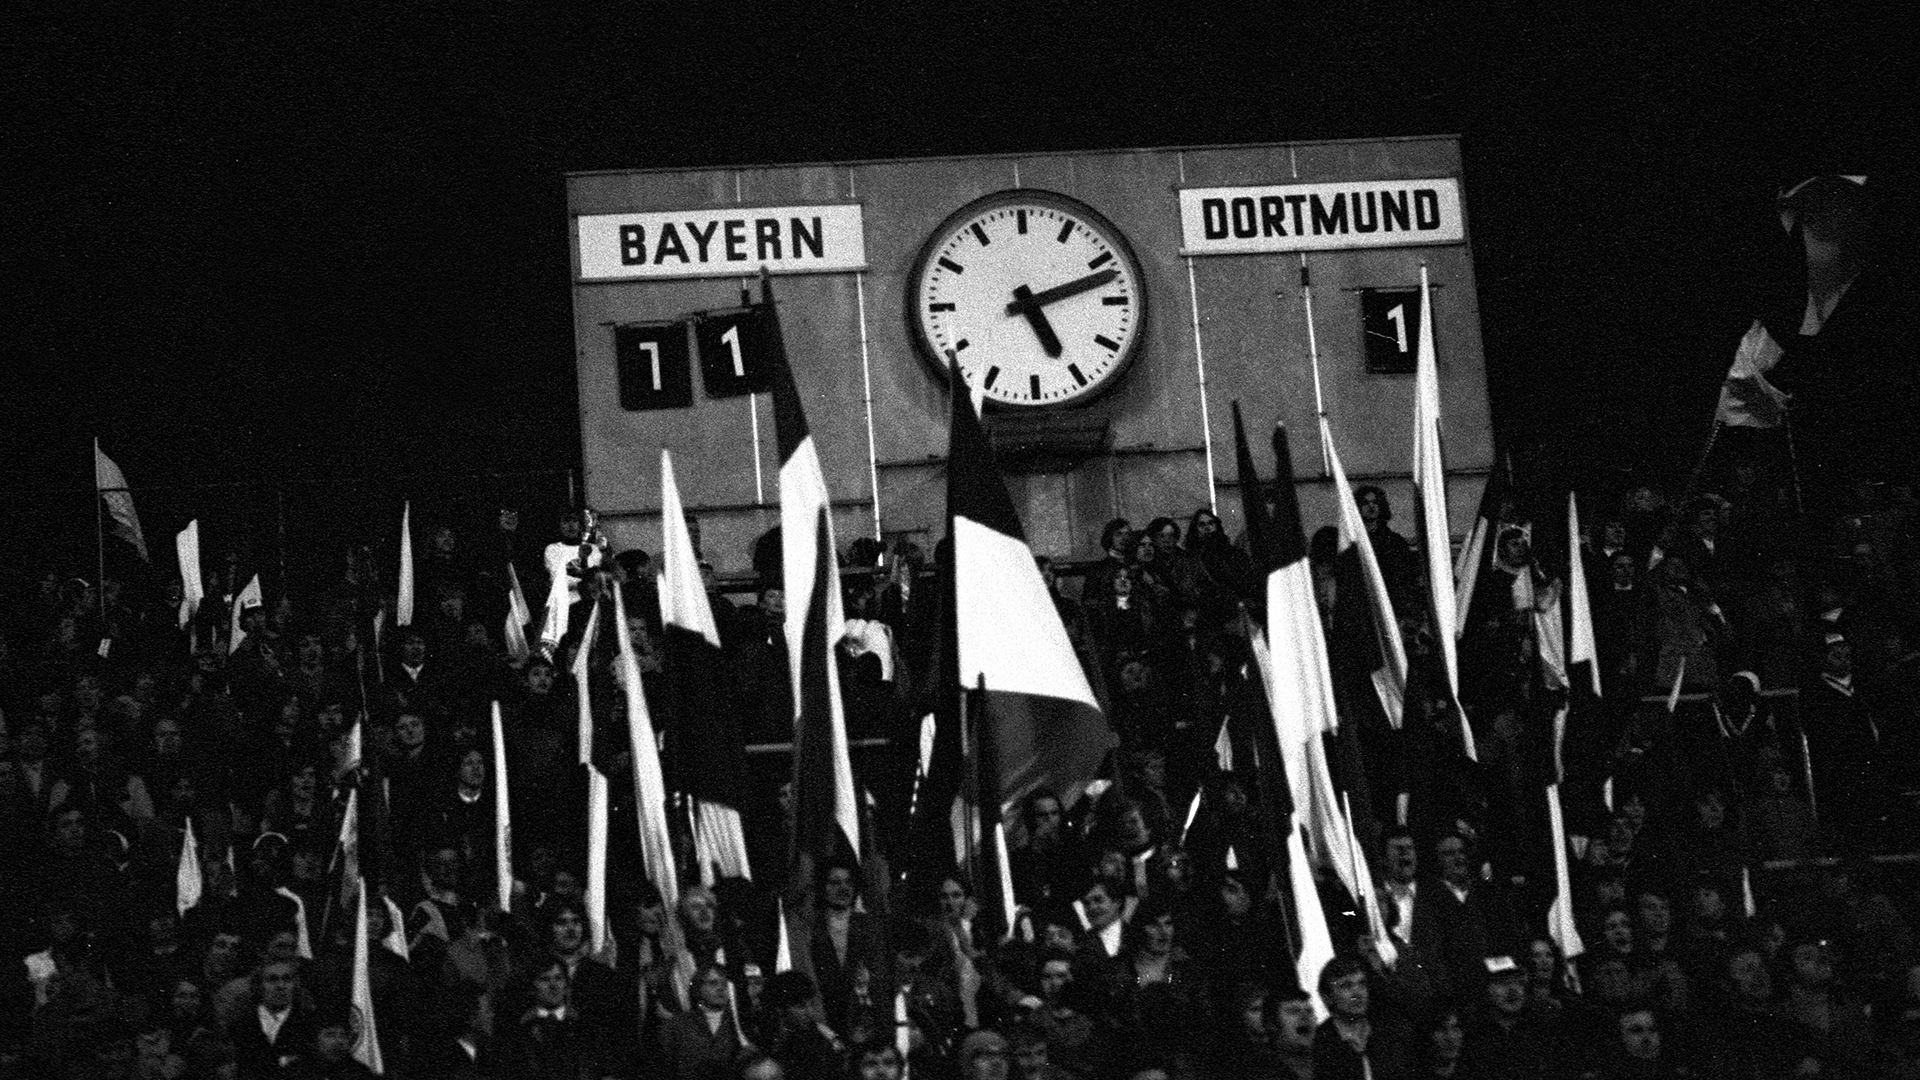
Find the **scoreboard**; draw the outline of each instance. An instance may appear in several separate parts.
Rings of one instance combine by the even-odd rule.
[[[1334,521],[1315,420],[1325,408],[1349,477],[1385,487],[1405,528],[1411,516],[1413,376],[1423,266],[1430,278],[1454,532],[1464,532],[1492,457],[1484,363],[1457,138],[1418,138],[571,174],[567,180],[585,492],[620,547],[659,548],[659,449],[670,448],[688,509],[700,517],[706,555],[724,572],[747,568],[753,539],[778,522],[777,455],[765,374],[774,348],[785,346],[832,492],[839,538],[904,534],[928,547],[943,532],[948,349],[988,404],[987,421],[1035,550],[1062,558],[1093,557],[1108,518],[1145,521],[1214,506],[1233,535],[1240,529],[1229,406],[1239,401],[1263,478],[1272,478],[1266,438],[1275,421],[1288,425],[1308,529]],[[778,316],[759,301],[762,271],[771,280]]]

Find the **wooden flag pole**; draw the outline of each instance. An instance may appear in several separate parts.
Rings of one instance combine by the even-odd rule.
[[[1327,415],[1324,400],[1317,344],[1310,273],[1306,255],[1303,251],[1300,256],[1300,284],[1305,314],[1309,356],[1314,392],[1316,418],[1324,422]],[[1331,477],[1331,462],[1329,446],[1323,432],[1321,439],[1322,477]]]

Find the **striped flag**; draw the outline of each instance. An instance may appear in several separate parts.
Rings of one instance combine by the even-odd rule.
[[[861,848],[859,817],[834,649],[845,628],[829,497],[816,446],[778,332],[778,311],[772,300],[770,279],[763,274],[763,291],[773,327],[772,400],[781,463],[779,480],[786,638],[795,711],[793,793],[795,810],[790,852],[798,883],[810,883],[815,868],[837,857],[856,862]]]
[[[1269,704],[1294,803],[1288,844],[1292,890],[1303,943],[1298,972],[1302,988],[1315,988],[1320,969],[1333,953],[1301,837],[1303,830],[1316,840],[1318,860],[1340,876],[1352,895],[1360,895],[1354,869],[1357,853],[1352,852],[1326,766],[1322,736],[1337,726],[1332,679],[1317,606],[1284,426],[1275,428],[1274,447],[1278,470],[1275,488],[1277,505],[1272,541],[1276,566],[1267,577],[1267,634],[1264,661],[1269,667]],[[1324,1005],[1316,1000],[1316,1011],[1324,1014]]]
[[[683,792],[693,800],[693,836],[695,856],[702,882],[710,885],[718,877],[751,878],[740,808],[745,802],[743,782],[747,772],[744,735],[738,723],[738,711],[726,697],[727,674],[717,625],[694,550],[668,450],[661,450],[663,551],[659,588],[666,673],[672,706],[676,769]]]
[[[1000,765],[995,779],[1003,799],[1011,805],[1042,784],[1071,794],[1093,778],[1115,742],[1038,569],[1019,520],[994,463],[992,451],[968,396],[957,391],[966,384],[955,372],[948,469],[948,504],[955,565],[953,579],[958,689],[986,688],[984,734],[991,738]]]
[[[1381,665],[1372,672],[1371,681],[1390,725],[1397,730],[1403,723],[1407,678],[1407,659],[1396,616],[1377,557],[1335,446],[1327,418],[1320,418],[1321,439],[1326,452],[1339,509],[1339,544],[1341,550],[1354,549],[1360,564],[1366,602]]]
[[[94,444],[95,457],[96,489],[99,497],[104,500],[109,531],[134,547],[143,561],[150,561],[148,551],[126,479],[120,468],[101,451],[97,438]]]
[[[1568,497],[1568,549],[1569,553],[1568,592],[1569,622],[1566,661],[1570,673],[1575,665],[1585,663],[1590,673],[1592,693],[1596,698],[1602,695],[1601,680],[1591,606],[1580,540],[1580,525],[1575,494],[1570,491]]]
[[[415,580],[410,527],[410,501],[403,504],[403,515],[400,530],[400,545],[395,620],[396,627],[410,626],[413,620],[415,603]]]
[[[1457,703],[1460,689],[1458,646],[1458,606],[1455,569],[1451,560],[1451,532],[1441,431],[1441,410],[1429,283],[1423,264],[1421,310],[1416,371],[1415,429],[1412,477],[1416,490],[1421,548],[1424,557],[1429,613],[1433,621],[1434,643],[1441,657],[1450,698]],[[1462,714],[1460,726],[1465,756],[1470,760],[1478,760],[1471,728]]]

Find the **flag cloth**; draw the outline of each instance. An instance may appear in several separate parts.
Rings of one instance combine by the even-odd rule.
[[[1433,627],[1434,645],[1441,659],[1449,695],[1457,706],[1460,689],[1458,646],[1460,612],[1457,599],[1441,427],[1441,408],[1429,282],[1423,265],[1421,311],[1416,369],[1416,387],[1412,479],[1416,492],[1419,531],[1426,578],[1426,598]],[[1472,731],[1462,713],[1460,723],[1463,751],[1468,760],[1478,760]]]
[[[297,893],[284,885],[276,888],[274,892],[290,901],[295,907],[296,953],[302,959],[311,961],[314,957],[311,945],[310,929],[304,901]]]
[[[198,520],[194,519],[176,536],[176,552],[182,579],[182,598],[179,616],[179,626],[185,628],[197,613],[206,595],[201,572],[201,559]]]
[[[357,1038],[351,1055],[374,1075],[384,1075],[384,1068],[379,1041],[370,976],[368,894],[364,880],[360,880],[354,902],[356,913],[352,967],[352,1005],[359,1022]]]
[[[1469,630],[1480,579],[1495,554],[1497,532],[1501,524],[1509,520],[1513,512],[1516,489],[1510,456],[1498,455],[1488,475],[1472,530],[1455,563],[1456,601],[1455,639],[1465,638]]]
[[[728,692],[729,675],[714,614],[691,538],[669,452],[661,450],[662,515],[662,569],[658,588],[663,628],[662,641],[678,787],[693,801],[693,837],[695,858],[703,884],[725,877],[751,878],[741,810],[745,803],[746,755],[738,708]]]
[[[231,622],[229,644],[229,654],[236,652],[247,636],[242,627],[242,617],[246,609],[264,606],[263,593],[257,573],[233,600],[230,615]]]
[[[497,700],[492,703],[491,712],[495,809],[494,849],[495,855],[496,903],[501,912],[510,912],[511,906],[513,877],[511,861],[511,833],[506,746],[501,705]]]
[[[1777,428],[1785,418],[1789,396],[1769,382],[1765,375],[1784,357],[1784,351],[1762,322],[1756,319],[1742,338],[1720,391],[1715,419],[1718,425],[1759,428]]]
[[[176,908],[181,916],[200,903],[204,892],[204,878],[191,816],[186,819],[183,838],[176,871]]]
[[[602,606],[601,600],[596,599],[580,639],[571,668],[576,687],[578,762],[583,765],[592,766],[594,751],[594,723],[590,687],[590,668],[592,651],[597,639]]]
[[[359,814],[358,787],[349,788],[348,798],[342,813],[336,851],[336,863],[340,871],[337,897],[343,910],[353,900],[352,890],[361,877],[359,853]]]
[[[1332,438],[1329,422],[1323,415],[1319,421],[1322,444],[1326,451],[1339,511],[1339,544],[1342,552],[1350,548],[1356,551],[1366,592],[1365,600],[1380,658],[1380,666],[1372,672],[1371,681],[1391,727],[1399,729],[1403,723],[1407,678],[1407,659],[1398,624],[1376,554]]]
[[[510,561],[506,566],[509,584],[508,611],[505,621],[504,639],[508,653],[516,664],[524,663],[532,653],[525,631],[533,620],[515,567]]]
[[[1602,692],[1592,611],[1582,552],[1576,495],[1570,491],[1568,497],[1568,539],[1569,563],[1567,595],[1569,620],[1566,661],[1570,672],[1574,666],[1585,663],[1589,670],[1593,697],[1600,697]]]
[[[382,940],[382,945],[403,960],[409,959],[410,953],[404,931],[404,918],[397,903],[383,893],[381,899],[387,913],[388,933]]]
[[[645,697],[638,661],[634,652],[621,589],[613,588],[613,610],[621,687],[625,700],[636,787],[636,805],[645,873],[658,889],[668,912],[678,903],[679,890],[666,814],[666,792],[657,739]]]
[[[1257,587],[1249,601],[1264,602],[1265,576],[1278,566],[1273,537],[1274,527],[1246,438],[1238,398],[1232,402],[1237,473],[1248,552],[1257,577]]]
[[[584,901],[589,929],[591,952],[596,955],[603,953],[607,944],[607,869],[610,804],[610,786],[607,776],[588,762],[588,854]]]
[[[1368,932],[1376,953],[1385,967],[1390,969],[1397,965],[1398,949],[1389,930],[1387,919],[1379,902],[1370,870],[1360,853],[1362,849],[1355,826],[1350,800],[1342,792],[1342,809],[1351,855],[1355,860],[1353,876],[1360,890],[1355,896],[1356,904],[1366,919]]]
[[[410,626],[413,620],[415,599],[415,584],[410,525],[410,501],[403,504],[403,514],[400,531],[400,545],[395,620],[396,627]]]
[[[1043,784],[1073,800],[1086,781],[1092,780],[1115,741],[1042,578],[969,397],[958,391],[966,384],[956,368],[950,372],[953,392],[948,465],[948,501],[954,565],[953,583],[958,689],[984,689],[981,737],[990,740],[999,796],[1010,805]]]
[[[1273,441],[1278,470],[1276,489],[1275,550],[1282,564],[1268,575],[1268,658],[1272,668],[1270,706],[1290,791],[1317,863],[1334,872],[1353,897],[1361,895],[1354,871],[1356,861],[1335,790],[1324,737],[1339,728],[1329,660],[1317,605],[1284,427],[1277,427]]]
[[[143,561],[150,561],[148,551],[127,482],[120,468],[103,453],[96,438],[94,447],[97,494],[105,503],[108,530],[134,547]]]
[[[795,713],[793,786],[794,830],[789,849],[797,883],[810,884],[814,869],[837,857],[857,862],[861,838],[842,698],[834,650],[845,629],[829,497],[817,450],[781,340],[769,276],[762,274],[762,288],[772,325],[772,399],[780,461],[779,488],[786,611],[784,624]]]

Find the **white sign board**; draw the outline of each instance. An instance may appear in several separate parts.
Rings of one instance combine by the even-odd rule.
[[[775,274],[865,270],[866,266],[862,206],[854,204],[703,209],[576,216],[578,279],[583,282],[755,275],[763,267]]]
[[[1441,178],[1340,183],[1321,183],[1181,189],[1182,254],[1195,256],[1410,246],[1462,242],[1465,236],[1457,178]]]

